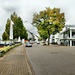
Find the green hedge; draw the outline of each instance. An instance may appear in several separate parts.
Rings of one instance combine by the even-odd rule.
[[[2,57],[4,54],[13,48],[18,46],[21,45],[23,43],[16,44],[11,46],[6,46],[6,47],[0,48],[0,51],[2,51],[0,54],[0,57]],[[3,51],[2,50],[3,50]]]

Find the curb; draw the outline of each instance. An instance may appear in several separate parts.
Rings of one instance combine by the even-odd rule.
[[[36,75],[34,70],[33,69],[33,68],[27,56],[26,51],[26,47],[25,50],[25,57],[28,69],[28,75]]]
[[[29,65],[26,58],[25,57],[26,61],[28,70],[28,75],[32,75],[32,73]]]

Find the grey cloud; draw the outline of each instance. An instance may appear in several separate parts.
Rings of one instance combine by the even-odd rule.
[[[5,1],[2,5],[2,8],[7,11],[13,11],[17,10],[17,6],[16,5],[11,3],[11,2],[6,1],[6,3]]]
[[[13,7],[5,7],[3,8],[7,11],[14,11],[17,10]]]

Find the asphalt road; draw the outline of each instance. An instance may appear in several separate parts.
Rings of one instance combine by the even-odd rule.
[[[26,53],[31,64],[36,74],[37,75],[75,75],[75,47],[71,47],[57,46],[47,46],[37,45],[33,45],[33,47],[31,48],[26,48]]]

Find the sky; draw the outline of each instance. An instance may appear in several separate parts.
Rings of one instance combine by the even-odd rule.
[[[73,25],[71,24],[75,25],[75,0],[0,0],[0,39],[2,36],[2,34],[5,30],[5,26],[8,18],[10,18],[10,16],[14,11],[18,14],[17,15],[21,17],[23,21],[23,23],[26,28],[27,29],[34,33],[35,34],[37,34],[38,36],[37,29],[31,25],[33,16],[33,13],[38,13],[42,10],[45,10],[47,8],[45,7],[55,8],[53,7],[60,8],[61,13],[65,13],[66,23],[64,24],[69,25]]]

